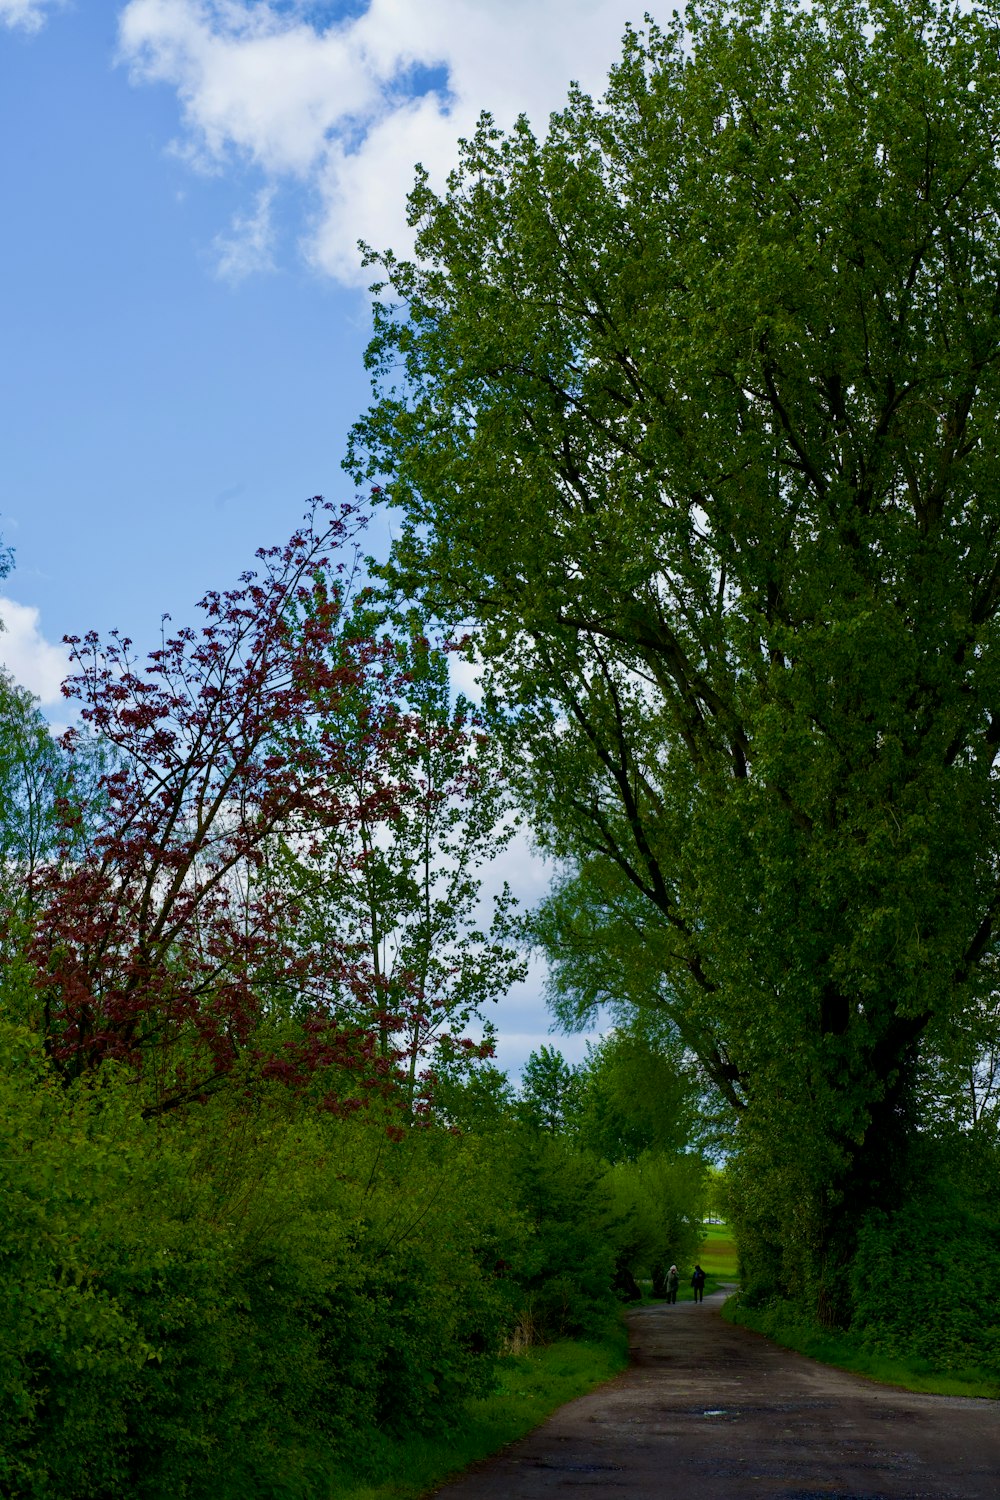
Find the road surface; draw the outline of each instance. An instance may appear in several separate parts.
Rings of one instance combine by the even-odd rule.
[[[623,1500],[749,1500],[778,1496],[785,1500],[1000,1500],[1000,1402],[913,1394],[823,1366],[724,1322],[717,1311],[725,1296],[719,1292],[699,1306],[689,1302],[638,1310],[629,1315],[633,1365],[614,1381],[560,1409],[534,1433],[437,1492],[444,1500],[542,1500],[577,1492]]]

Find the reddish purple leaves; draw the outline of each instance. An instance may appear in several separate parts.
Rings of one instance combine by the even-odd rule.
[[[393,788],[374,784],[366,807],[340,801],[341,772],[356,747],[341,742],[329,728],[339,717],[316,708],[359,695],[370,707],[358,731],[371,748],[392,731],[391,672],[384,664],[386,645],[341,635],[361,518],[349,507],[336,512],[319,499],[286,547],[258,552],[258,568],[225,593],[210,593],[200,602],[206,623],[169,634],[141,667],[126,636],[70,638],[75,671],[63,691],[84,703],[82,718],[110,749],[112,759],[90,814],[96,830],[82,853],[73,839],[40,877],[40,914],[31,950],[49,1052],[69,1077],[93,1070],[110,1057],[144,1067],[160,1109],[201,1094],[229,1071],[242,1052],[274,1046],[273,1071],[323,1068],[366,1073],[377,1083],[385,1072],[363,1027],[339,1028],[329,1000],[346,987],[378,1007],[369,976],[335,941],[299,941],[294,900],[280,874],[282,845],[305,849],[312,838],[360,815],[377,819]],[[370,690],[372,672],[386,687],[382,697]],[[368,692],[356,693],[368,674]]]

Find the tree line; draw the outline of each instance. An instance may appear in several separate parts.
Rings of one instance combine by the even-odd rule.
[[[539,920],[560,1017],[585,1022],[601,1003],[671,1023],[732,1115],[730,1189],[748,1301],[782,1298],[826,1326],[869,1328],[871,1244],[886,1268],[909,1242],[907,1224],[935,1223],[934,1243],[920,1246],[930,1282],[957,1281],[969,1237],[996,1286],[998,849],[1000,598],[997,419],[1000,408],[1000,54],[993,10],[931,1],[792,5],[706,0],[663,24],[630,29],[601,100],[575,89],[541,134],[523,118],[506,133],[484,115],[442,192],[420,172],[408,204],[417,244],[411,259],[369,251],[379,285],[369,362],[375,399],[352,433],[351,472],[387,498],[402,526],[382,578],[463,635],[485,678],[491,725],[519,750],[514,778],[539,840],[564,871]],[[929,1323],[915,1292],[893,1334]],[[975,1343],[996,1364],[996,1330]]]
[[[389,558],[361,564],[361,512],[314,504],[299,531],[229,590],[205,597],[201,625],[171,629],[144,664],[124,636],[71,642],[81,726],[57,745],[15,684],[0,693],[3,1074],[8,1256],[2,1487],[14,1495],[311,1493],[331,1464],[361,1461],[375,1434],[459,1421],[465,1394],[488,1387],[503,1346],[594,1327],[620,1295],[695,1249],[708,1154],[724,1160],[726,1213],[739,1241],[744,1299],[940,1365],[998,1368],[1000,1255],[996,957],[1000,883],[997,413],[1000,408],[1000,34],[986,8],[828,0],[801,8],[709,0],[666,25],[630,28],[602,99],[574,90],[544,135],[482,119],[442,192],[420,173],[410,200],[415,255],[377,254],[372,406],[352,431],[348,471],[402,522]],[[550,1048],[532,1057],[519,1093],[492,1067],[488,1007],[522,972],[526,943],[546,952],[554,1014],[568,1030],[610,1013],[613,1030],[576,1071]],[[538,911],[521,915],[504,889],[483,915],[481,871],[522,818],[559,873]],[[450,691],[450,652],[474,662],[484,688],[480,707]],[[933,1292],[975,1281],[976,1299]]]
[[[264,551],[233,589],[205,596],[200,625],[169,630],[144,662],[124,635],[74,639],[66,694],[79,705],[79,726],[54,740],[29,693],[0,679],[0,1183],[5,1209],[0,1238],[0,1488],[11,1497],[319,1495],[362,1478],[383,1443],[461,1424],[470,1398],[493,1391],[504,1351],[602,1331],[620,1296],[638,1296],[637,1276],[661,1281],[665,1257],[695,1253],[706,1169],[688,1145],[699,1085],[672,1035],[609,1038],[576,1070],[543,1048],[518,1091],[494,1065],[489,1005],[524,971],[524,925],[505,886],[484,897],[481,870],[513,834],[515,809],[501,743],[449,681],[448,655],[411,608],[393,608],[357,582],[359,514],[315,502],[287,545]],[[663,1083],[661,1099],[637,1108],[624,1076],[638,1059]]]

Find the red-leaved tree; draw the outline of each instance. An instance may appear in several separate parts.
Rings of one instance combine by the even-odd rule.
[[[316,498],[303,524],[284,547],[258,551],[258,566],[227,593],[209,593],[200,603],[206,623],[165,636],[143,668],[125,636],[69,638],[76,671],[63,686],[66,696],[83,701],[82,718],[110,750],[110,766],[101,778],[94,832],[82,848],[73,841],[38,874],[38,922],[31,946],[41,1025],[50,1055],[67,1077],[80,1076],[114,1057],[141,1068],[150,1086],[150,1108],[166,1109],[212,1090],[242,1055],[254,1055],[266,1071],[298,1080],[311,1071],[352,1080],[333,1101],[343,1105],[392,1085],[393,1063],[377,1047],[382,998],[368,968],[332,934],[299,934],[294,892],[274,874],[272,855],[281,842],[301,850],[346,822],[377,821],[394,794],[388,779],[373,779],[365,806],[343,798],[346,763],[357,751],[332,730],[337,715],[316,716],[316,703],[333,704],[346,695],[367,705],[362,722],[352,715],[353,730],[377,758],[394,729],[392,660],[375,640],[343,639],[360,516],[349,506],[338,511]],[[345,1025],[334,1002],[347,988],[358,1001]]]

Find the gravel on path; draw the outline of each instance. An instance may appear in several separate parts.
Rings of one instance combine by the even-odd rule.
[[[827,1367],[723,1321],[718,1310],[726,1294],[720,1291],[700,1305],[688,1302],[637,1310],[628,1315],[633,1364],[620,1377],[562,1408],[532,1434],[435,1493],[447,1500],[540,1500],[574,1490],[624,1500],[748,1500],[778,1496],[785,1500],[1000,1500],[1000,1402],[914,1394]]]

